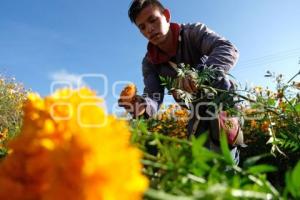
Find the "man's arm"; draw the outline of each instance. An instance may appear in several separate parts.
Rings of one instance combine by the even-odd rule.
[[[200,52],[208,57],[204,64],[208,66],[212,65],[227,72],[235,65],[238,59],[239,55],[237,48],[230,42],[224,38],[220,36],[211,30],[203,24],[198,23],[193,25],[192,26],[190,32],[190,40]]]
[[[144,86],[144,91],[143,95],[146,103],[146,113],[150,116],[151,116],[157,112],[160,106],[163,101],[164,95],[164,88],[161,84],[161,83],[158,72],[155,69],[156,66],[152,64],[148,61],[147,57],[143,58],[142,67]]]
[[[192,26],[190,32],[190,40],[201,53],[206,56],[207,59],[198,66],[196,67],[200,70],[207,66],[213,66],[213,68],[218,68],[220,71],[213,84],[214,87],[226,90],[231,89],[232,85],[228,79],[225,74],[232,68],[233,68],[237,61],[239,56],[238,50],[231,42],[220,36],[211,30],[203,24],[198,23],[193,25]]]

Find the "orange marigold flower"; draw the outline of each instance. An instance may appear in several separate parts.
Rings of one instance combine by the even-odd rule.
[[[255,120],[251,120],[250,125],[251,128],[257,128],[257,122]]]
[[[182,138],[186,137],[187,131],[187,125],[189,117],[189,113],[187,109],[182,108],[176,104],[172,104],[167,107],[162,106],[161,109],[153,119],[159,121],[159,124],[151,128],[150,127],[150,131],[156,131],[165,134],[169,135],[167,136]]]
[[[123,102],[131,102],[134,97],[135,97],[137,93],[137,89],[135,85],[133,84],[128,84],[121,92],[120,97],[120,101]]]
[[[174,114],[176,115],[174,116],[180,117],[187,116],[187,111],[182,109],[180,110],[176,110]]]
[[[141,199],[148,186],[148,180],[141,174],[142,166],[140,162],[142,155],[138,149],[130,144],[130,134],[128,125],[123,121],[118,121],[114,116],[108,116],[100,106],[102,100],[96,97],[95,93],[85,87],[76,91],[63,89],[44,99],[34,94],[30,95],[24,107],[24,121],[20,135],[8,143],[11,153],[0,163],[0,199],[18,200],[23,199],[50,200],[54,199],[61,200],[90,200],[107,199],[111,200],[128,199]],[[69,105],[64,107],[60,105]]]
[[[261,131],[266,132],[268,131],[270,123],[266,121],[264,121],[261,126]]]

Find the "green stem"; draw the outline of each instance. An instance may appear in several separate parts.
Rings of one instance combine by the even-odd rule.
[[[150,160],[155,161],[157,161],[157,157],[154,156],[144,151],[143,153],[143,157]]]
[[[249,178],[249,180],[250,180],[256,184],[260,186],[261,186],[265,185],[272,193],[274,195],[277,197],[279,196],[279,192],[277,190],[270,182],[266,180],[267,181],[262,181],[261,179],[256,176],[245,171],[241,168],[238,166],[233,166],[233,169],[238,173]]]
[[[269,131],[271,134],[272,139],[273,137],[272,147],[273,145],[275,149],[286,158],[287,158],[287,155],[283,152],[281,151],[277,144],[277,140],[274,129],[272,123],[271,117],[269,113],[267,116],[270,124],[271,126],[269,127]],[[275,153],[274,156],[276,156]],[[273,153],[272,151],[271,154]]]
[[[287,83],[289,83],[300,74],[300,69],[299,72],[292,77]]]
[[[155,133],[155,137],[159,139],[163,139],[163,140],[172,142],[177,143],[186,144],[191,146],[192,145],[191,142],[190,142],[187,140],[175,138],[173,137],[165,136],[161,134]]]
[[[148,189],[145,194],[145,196],[151,198],[151,199],[164,200],[195,200],[196,198],[191,197],[174,195],[163,192],[165,191],[158,190]]]
[[[245,96],[232,91],[222,90],[223,89],[214,88],[214,90],[216,90],[218,92],[222,92],[232,94],[237,96],[245,100],[249,100],[248,101],[253,103],[257,103],[256,101],[249,98]],[[263,108],[270,112],[271,112],[277,115],[281,115],[280,114],[270,108],[269,108],[264,105],[264,107]],[[205,85],[201,85],[200,88],[212,88],[209,86]]]
[[[166,170],[170,169],[168,167],[168,166],[161,164],[157,162],[149,161],[151,160],[146,160],[142,159],[141,162],[143,165],[151,166],[152,167],[161,169]]]

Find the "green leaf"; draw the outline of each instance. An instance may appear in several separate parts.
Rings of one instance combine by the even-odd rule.
[[[295,197],[296,191],[294,189],[292,182],[291,173],[292,175],[291,171],[287,171],[289,172],[286,172],[285,177],[286,186],[285,189],[285,193],[291,193],[293,197],[294,195]]]
[[[192,138],[192,150],[195,154],[195,151],[198,151],[199,147],[203,147],[206,141],[208,136],[207,137],[208,133],[206,132],[202,134],[197,138],[193,137]]]
[[[251,167],[246,171],[249,173],[254,174],[258,174],[272,172],[277,171],[277,168],[273,166],[265,164],[260,164],[262,165],[256,165],[252,167]]]
[[[299,161],[292,171],[288,171],[285,175],[285,179],[286,183],[285,193],[289,192],[294,198],[300,198],[300,189],[299,191],[300,185],[299,179],[300,177],[300,161]]]
[[[299,189],[300,192],[300,162],[298,162],[292,173],[292,177],[290,178],[292,178],[292,182],[295,187]]]
[[[160,80],[163,82],[165,82],[166,79],[162,76],[159,76]]]
[[[267,100],[267,104],[270,106],[275,106],[276,102],[275,99],[270,98]]]
[[[220,135],[221,136],[220,138],[220,142],[221,148],[225,161],[230,165],[234,165],[234,162],[230,151],[228,145],[227,139],[224,131],[222,131]]]
[[[299,103],[294,106],[296,107],[294,107],[297,112],[300,113],[300,103]]]
[[[263,158],[265,158],[271,156],[271,154],[269,153],[265,153],[267,154],[263,154],[247,158],[244,162],[243,165],[244,168],[247,168],[256,164],[256,162],[262,159]]]

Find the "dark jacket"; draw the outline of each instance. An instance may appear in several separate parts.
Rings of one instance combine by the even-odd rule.
[[[180,33],[178,39],[179,41],[176,56],[169,60],[177,64],[181,63],[188,64],[198,70],[202,70],[204,66],[212,66],[224,70],[224,72],[228,72],[235,64],[238,58],[238,52],[235,46],[230,42],[217,34],[208,28],[204,24],[198,23],[193,24],[185,24],[181,25]],[[159,105],[162,103],[164,96],[164,88],[161,84],[159,76],[167,77],[167,76],[175,78],[177,74],[175,70],[168,62],[157,64],[153,64],[147,55],[143,58],[142,67],[145,88],[144,89],[144,96],[146,97],[147,107],[146,111],[151,116],[159,109]],[[230,82],[223,75],[217,78],[215,87],[216,87],[228,90],[231,86]]]

